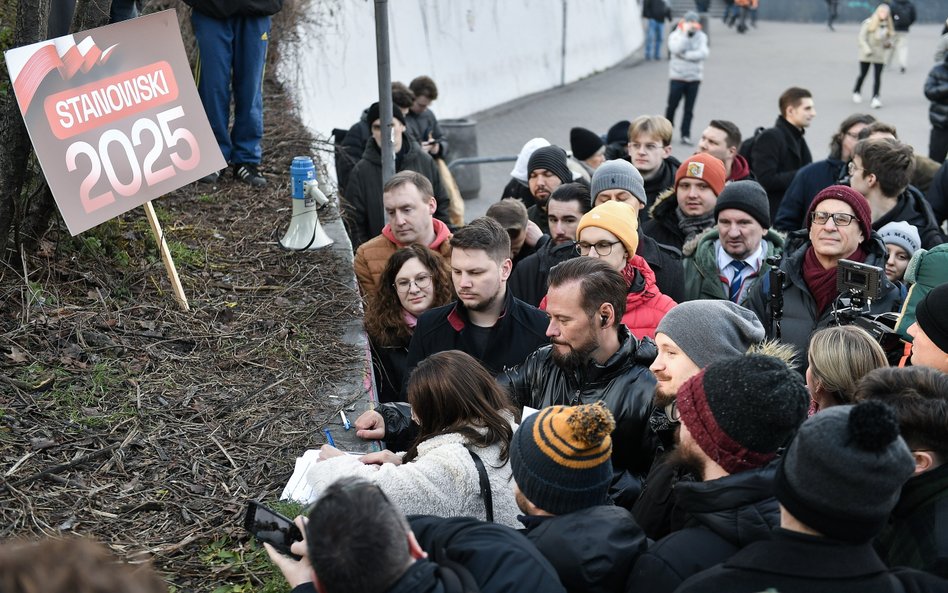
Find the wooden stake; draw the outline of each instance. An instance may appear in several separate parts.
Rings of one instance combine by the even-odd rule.
[[[160,224],[151,201],[149,200],[143,206],[157,243],[158,243],[161,256],[174,292],[174,297],[183,311],[190,311],[189,305],[169,249],[162,232]]]

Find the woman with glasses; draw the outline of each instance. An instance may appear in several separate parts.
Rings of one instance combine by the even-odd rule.
[[[657,325],[668,311],[676,305],[675,301],[661,292],[655,282],[655,274],[643,257],[635,254],[638,243],[638,216],[632,207],[622,202],[608,201],[594,208],[583,216],[577,228],[577,239],[576,248],[580,256],[599,258],[621,273],[625,279],[628,286],[625,312],[621,320],[636,338],[648,337],[654,338]],[[545,298],[540,308],[545,309]]]
[[[515,411],[505,393],[491,374],[471,356],[456,349],[432,354],[416,366],[408,381],[408,400],[420,433],[407,452],[396,453],[386,450],[361,456],[346,454],[328,445],[321,447],[320,462],[313,465],[306,477],[316,496],[342,476],[360,476],[375,482],[390,500],[407,515],[424,514],[446,517],[468,516],[513,527],[522,527],[517,520],[518,510],[511,484],[509,450],[515,427]]]
[[[412,245],[396,251],[389,259],[380,279],[378,291],[369,297],[363,322],[370,341],[377,394],[380,402],[399,401],[405,373],[408,347],[418,317],[428,310],[448,303],[451,299],[451,285],[448,267],[441,257],[422,245]]]

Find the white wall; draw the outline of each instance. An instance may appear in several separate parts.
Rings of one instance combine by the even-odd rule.
[[[407,83],[416,76],[426,73],[436,81],[440,93],[434,108],[440,119],[460,117],[533,93],[574,81],[620,62],[643,43],[639,3],[631,0],[389,0],[392,79]],[[362,110],[378,98],[373,0],[342,0],[335,4],[332,19],[321,19],[315,30],[310,26],[300,31],[301,45],[283,54],[290,57],[281,67],[281,77],[294,90],[305,124],[320,137],[328,136],[333,127],[347,128],[359,118]],[[563,16],[566,7],[566,52],[563,60]]]

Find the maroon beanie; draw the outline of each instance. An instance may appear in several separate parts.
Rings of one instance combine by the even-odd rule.
[[[857,218],[864,236],[864,242],[869,240],[872,233],[871,222],[871,211],[867,199],[857,191],[848,186],[834,185],[826,188],[819,192],[811,203],[806,215],[806,229],[810,228],[812,224],[812,212],[816,211],[816,206],[824,200],[831,199],[843,201],[851,207]]]
[[[809,397],[804,381],[798,373],[776,358],[762,355],[746,355],[714,362],[682,385],[677,394],[676,400],[682,423],[705,454],[731,474],[761,467],[776,458],[777,451],[787,444],[806,417]]]

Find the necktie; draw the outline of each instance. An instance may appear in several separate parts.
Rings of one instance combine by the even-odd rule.
[[[734,270],[729,287],[729,300],[737,304],[743,283],[742,272],[749,264],[745,262],[737,260],[734,260],[727,265]]]

